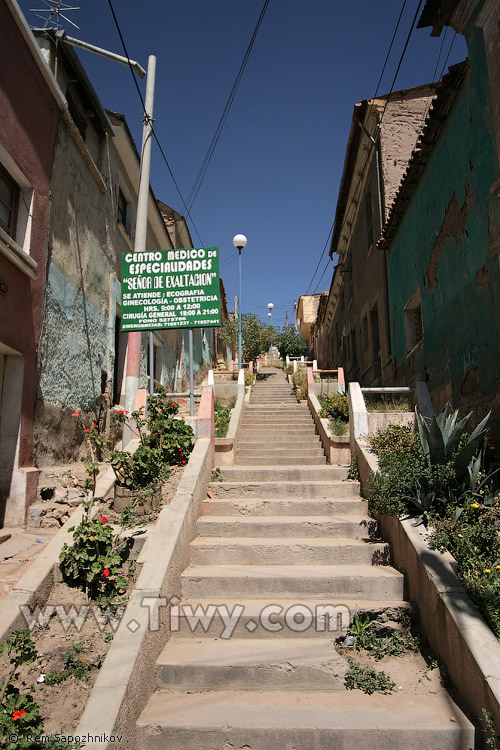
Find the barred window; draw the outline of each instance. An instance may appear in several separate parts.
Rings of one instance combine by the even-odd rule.
[[[8,173],[0,166],[0,225],[14,240],[16,232],[17,211],[20,191],[18,186],[12,179]]]

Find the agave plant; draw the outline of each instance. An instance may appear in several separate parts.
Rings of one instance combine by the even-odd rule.
[[[491,412],[487,415],[461,445],[461,439],[471,416],[470,414],[458,421],[458,410],[448,416],[446,406],[439,415],[433,417],[430,428],[418,411],[415,413],[420,440],[425,457],[431,465],[442,464],[453,461],[457,482],[461,484],[468,475],[472,478],[475,474],[474,485],[477,479],[481,464],[480,460],[474,460],[478,449],[483,441],[486,433],[485,428]]]

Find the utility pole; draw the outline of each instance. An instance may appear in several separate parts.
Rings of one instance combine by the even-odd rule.
[[[136,220],[134,248],[134,252],[146,252],[149,192],[153,115],[154,94],[155,82],[156,57],[152,55],[148,59],[147,84],[146,92],[140,169],[140,176]],[[142,332],[128,332],[127,365],[125,383],[125,410],[131,413],[134,408],[140,381],[140,370],[142,343]],[[130,441],[132,433],[130,428],[126,423],[123,428],[122,441],[122,446],[124,449]]]
[[[286,310],[285,317],[285,326],[288,327],[288,310]]]
[[[297,299],[294,299],[294,320],[295,330],[297,333]]]

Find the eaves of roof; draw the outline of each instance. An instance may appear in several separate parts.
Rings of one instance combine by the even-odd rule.
[[[406,170],[390,210],[388,218],[381,237],[377,244],[379,248],[385,249],[389,247],[397,231],[407,206],[424,170],[430,154],[438,139],[459,89],[465,77],[468,66],[468,60],[451,67],[438,86],[436,92],[436,96],[429,111],[424,128],[413,151]]]
[[[332,238],[330,246],[329,254],[331,258],[338,244],[340,234],[342,227],[344,216],[348,203],[350,187],[353,178],[357,155],[361,139],[363,135],[361,128],[357,125],[357,121],[363,122],[368,103],[366,99],[355,105],[351,124],[343,170],[336,209]]]

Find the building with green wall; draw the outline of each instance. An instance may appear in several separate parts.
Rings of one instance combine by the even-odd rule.
[[[500,434],[500,203],[497,128],[498,102],[489,67],[491,48],[486,46],[484,29],[477,25],[478,16],[485,3],[467,4],[469,12],[466,25],[461,15],[462,28],[457,28],[452,18],[443,17],[442,3],[429,0],[419,25],[449,24],[465,35],[469,52],[468,61],[452,67],[440,84],[423,133],[418,142],[395,200],[379,246],[387,255],[391,341],[395,383],[412,384],[419,380],[426,381],[436,410],[447,404],[464,412],[472,411],[477,419],[492,410],[492,430]],[[452,5],[454,13],[465,2]]]

